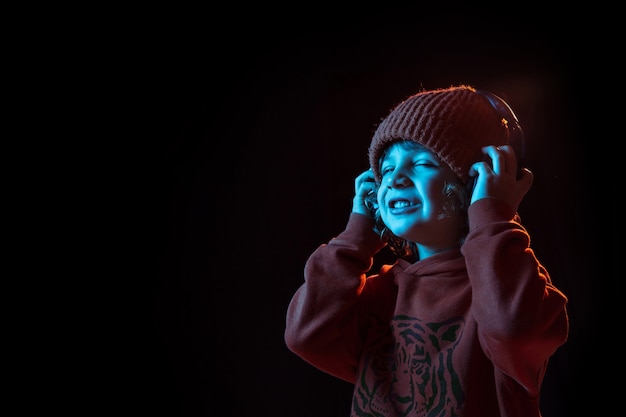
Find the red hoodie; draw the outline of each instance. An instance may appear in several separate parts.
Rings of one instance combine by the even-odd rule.
[[[368,217],[353,213],[342,233],[314,251],[306,263],[303,284],[294,295],[288,308],[286,319],[285,342],[290,350],[320,370],[355,384],[351,416],[437,416],[540,417],[539,398],[541,385],[550,356],[568,339],[567,297],[552,285],[549,275],[529,247],[530,237],[507,204],[494,199],[482,199],[471,205],[468,212],[470,231],[461,248],[444,252],[413,263],[399,260],[393,265],[384,265],[377,274],[366,276],[373,263],[373,257],[383,246]]]

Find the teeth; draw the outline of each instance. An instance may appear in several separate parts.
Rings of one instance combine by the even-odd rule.
[[[406,207],[411,205],[411,203],[409,201],[405,200],[401,200],[399,201],[395,201],[393,205],[393,208],[401,208]]]

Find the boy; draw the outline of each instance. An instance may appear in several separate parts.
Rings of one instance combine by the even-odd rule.
[[[519,125],[512,112],[502,117],[502,107],[509,107],[494,96],[465,85],[417,93],[396,106],[375,131],[369,149],[370,169],[356,177],[352,211],[345,230],[312,253],[304,269],[304,282],[294,295],[287,311],[285,341],[290,350],[319,369],[354,384],[351,416],[473,416],[540,417],[539,392],[550,356],[568,339],[567,297],[552,285],[550,277],[529,246],[530,237],[517,216],[518,206],[532,185],[533,174],[525,168],[518,174]],[[370,271],[375,255],[387,245],[398,258],[378,271]]]

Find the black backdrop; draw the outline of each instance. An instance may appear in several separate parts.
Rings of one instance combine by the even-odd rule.
[[[135,75],[142,107],[144,157],[149,163],[142,174],[151,193],[145,214],[150,255],[141,290],[148,303],[139,323],[141,345],[121,381],[128,409],[147,415],[206,416],[342,417],[349,414],[351,387],[312,368],[287,350],[283,342],[284,316],[291,295],[301,283],[304,262],[312,250],[342,230],[350,211],[354,177],[367,167],[367,147],[376,124],[394,104],[418,90],[467,83],[505,97],[519,117],[527,139],[527,165],[535,172],[535,184],[520,208],[521,217],[531,234],[534,251],[548,268],[556,285],[569,297],[570,341],[555,353],[545,380],[542,398],[543,417],[564,417],[591,403],[581,371],[589,360],[597,315],[592,306],[607,279],[601,272],[599,192],[582,166],[590,167],[587,118],[580,90],[581,63],[592,58],[580,50],[576,32],[562,25],[558,32],[551,27],[556,19],[537,14],[470,17],[467,10],[452,10],[444,15],[425,14],[417,7],[389,8],[349,15],[310,10],[267,19],[249,12],[246,16],[168,17],[136,37],[132,49],[143,65]]]

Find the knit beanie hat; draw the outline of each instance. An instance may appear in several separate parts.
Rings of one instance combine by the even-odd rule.
[[[384,149],[393,142],[401,140],[411,140],[420,144],[432,151],[451,168],[462,181],[467,182],[469,169],[472,164],[483,159],[481,148],[488,145],[503,145],[508,143],[508,135],[506,123],[490,103],[489,99],[470,86],[461,85],[442,89],[424,91],[411,96],[396,106],[377,128],[374,134],[368,151],[369,161],[377,181],[381,182],[381,175],[379,161]]]

